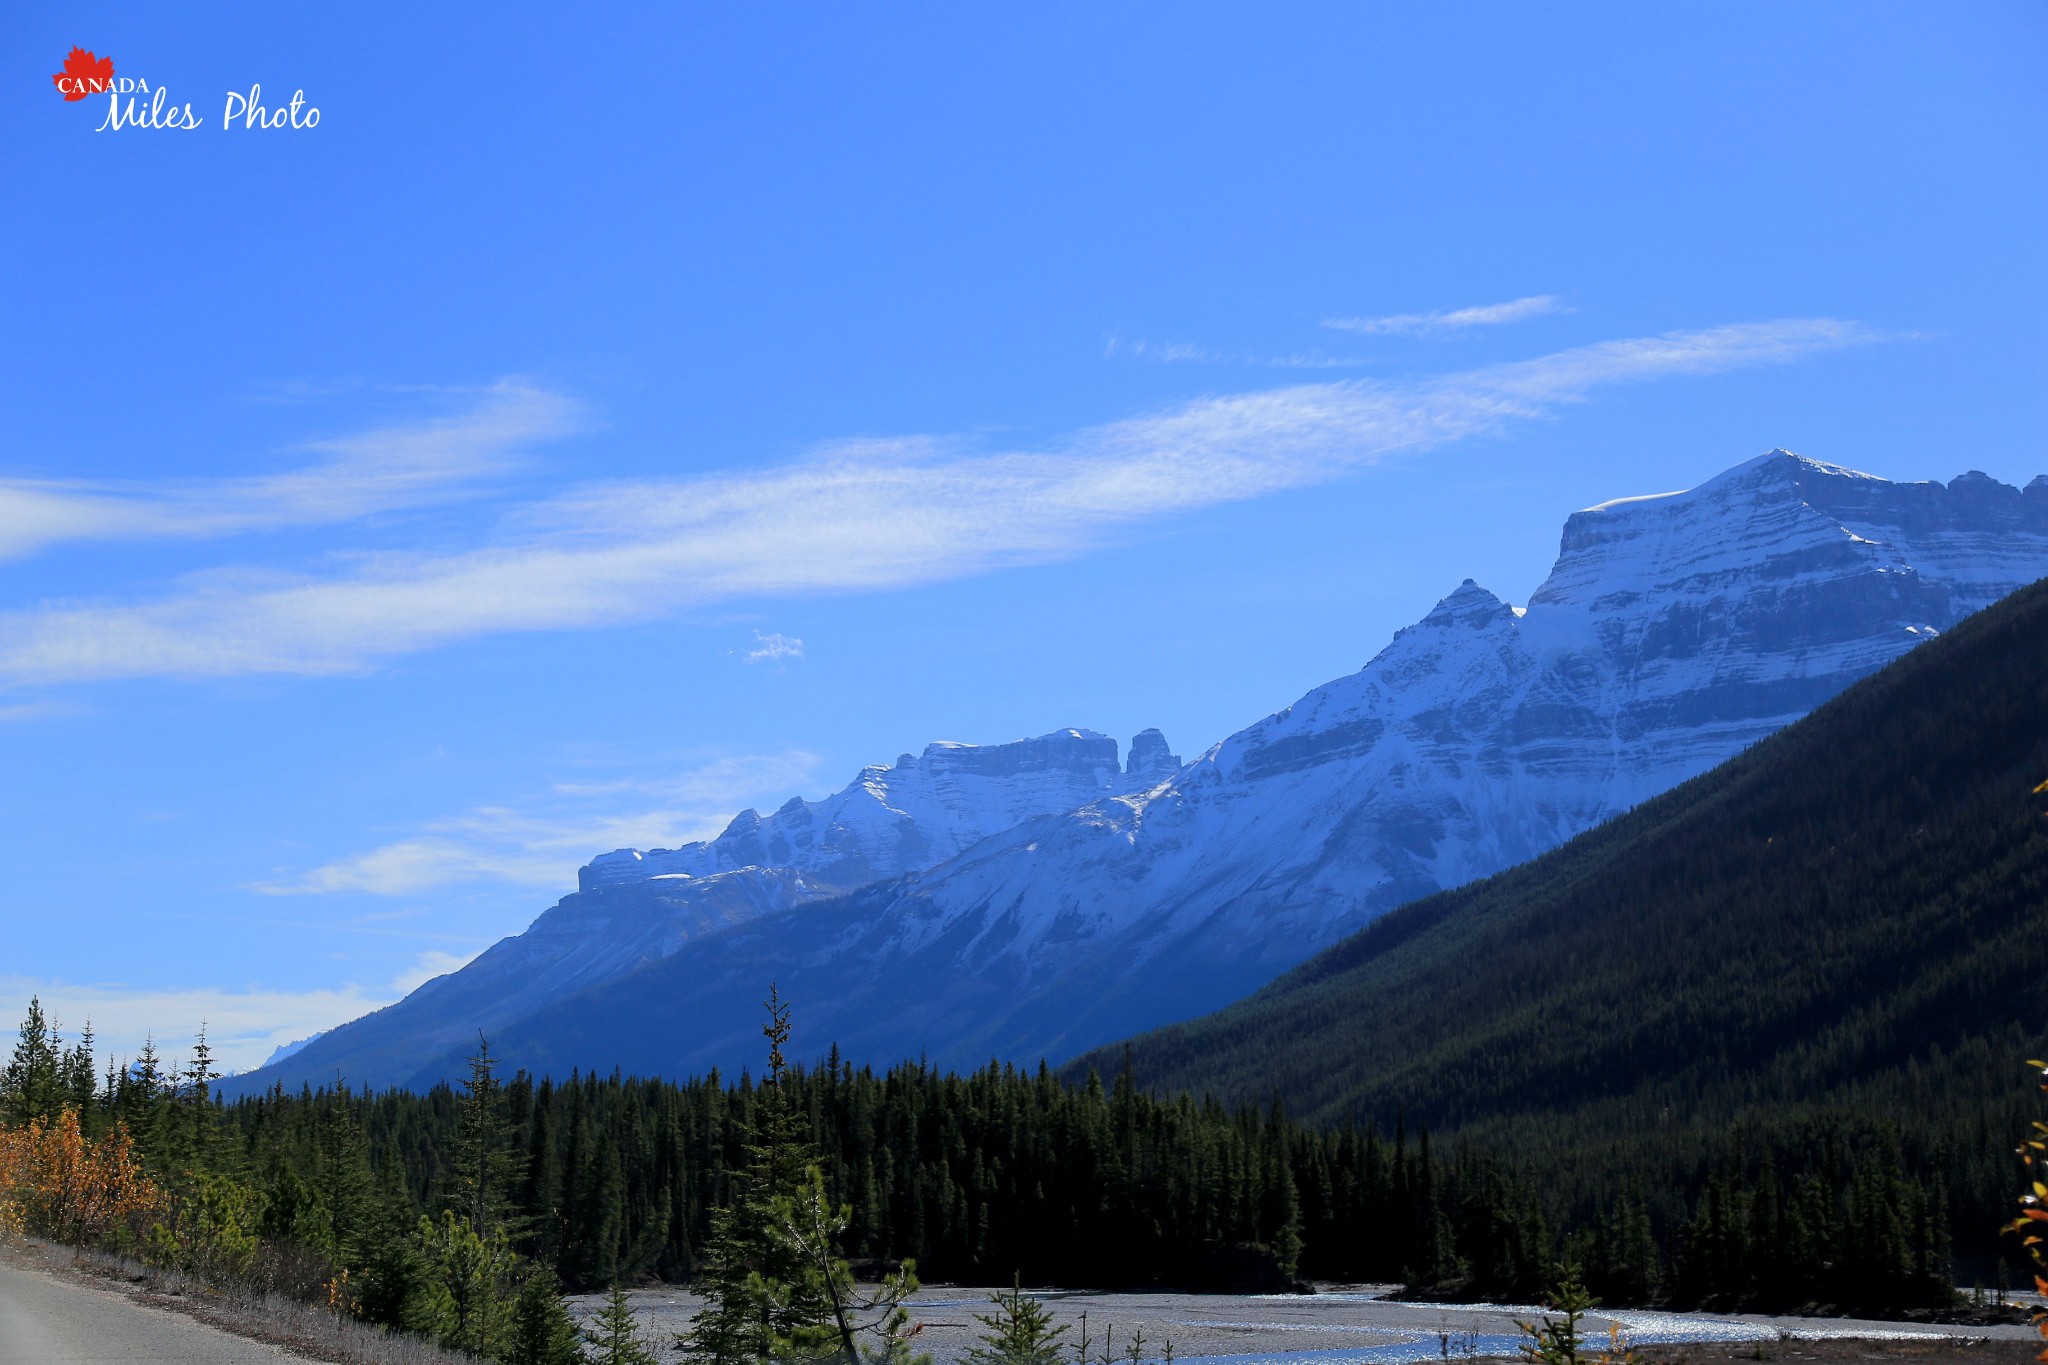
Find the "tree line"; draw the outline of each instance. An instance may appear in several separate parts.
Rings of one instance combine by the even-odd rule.
[[[1277,1103],[1256,1107],[1144,1092],[1128,1072],[1068,1085],[1050,1071],[993,1064],[964,1077],[910,1062],[878,1072],[832,1055],[812,1067],[777,1062],[772,1088],[746,1074],[678,1082],[597,1075],[501,1081],[486,1051],[463,1086],[372,1094],[342,1085],[215,1101],[203,1042],[182,1074],[165,1074],[154,1054],[94,1076],[88,1039],[64,1044],[33,1015],[0,1084],[0,1119],[14,1126],[72,1111],[88,1135],[122,1130],[159,1181],[189,1192],[207,1236],[317,1252],[362,1314],[458,1337],[475,1330],[464,1297],[436,1267],[460,1263],[510,1294],[533,1271],[576,1291],[644,1280],[689,1281],[706,1273],[723,1211],[740,1202],[752,1153],[778,1104],[818,1163],[825,1205],[850,1211],[834,1245],[867,1278],[913,1260],[927,1278],[959,1282],[1277,1290],[1307,1280],[1402,1283],[1418,1293],[1529,1301],[1572,1262],[1604,1302],[1776,1307],[1818,1304],[1869,1311],[1942,1304],[1953,1298],[1950,1200],[1943,1165],[1914,1157],[1882,1126],[1811,1124],[1797,1141],[1757,1141],[1734,1129],[1712,1161],[1675,1153],[1656,1178],[1590,1194],[1530,1151],[1442,1145],[1402,1122],[1318,1128],[1292,1121]]]

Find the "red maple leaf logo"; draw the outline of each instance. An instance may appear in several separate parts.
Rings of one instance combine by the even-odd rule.
[[[114,74],[112,58],[98,58],[90,51],[74,46],[67,57],[62,71],[51,77],[67,102],[84,100],[89,93],[98,93],[106,89]]]

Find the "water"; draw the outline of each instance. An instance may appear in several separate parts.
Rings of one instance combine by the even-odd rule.
[[[1951,1334],[1932,1329],[1846,1325],[1838,1327],[1803,1324],[1792,1326],[1691,1314],[1620,1311],[1584,1319],[1586,1343],[1596,1352],[1606,1347],[1609,1323],[1619,1327],[1620,1346],[1828,1339],[1898,1340],[1938,1339]],[[1377,1346],[1177,1357],[1191,1365],[1416,1365],[1435,1360],[1517,1355],[1527,1338],[1519,1333],[1385,1329],[1393,1340]],[[1536,1324],[1546,1316],[1541,1306],[1481,1304],[1413,1304],[1361,1295],[1328,1295],[1321,1298],[1376,1302],[1400,1307],[1509,1316]],[[1359,1328],[1297,1323],[1221,1322],[1210,1320],[1202,1325],[1284,1332],[1315,1331],[1355,1331]]]

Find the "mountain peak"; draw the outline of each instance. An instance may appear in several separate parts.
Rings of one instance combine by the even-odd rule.
[[[1424,627],[1479,629],[1515,620],[1515,616],[1508,604],[1470,578],[1466,578],[1457,589],[1438,602],[1419,624]]]
[[[487,1028],[539,1071],[622,1064],[672,1072],[729,1064],[761,980],[818,1000],[817,1034],[878,1062],[925,1052],[948,1065],[1062,1054],[1229,1001],[1393,905],[1508,868],[1708,769],[1986,604],[2048,573],[2048,480],[2022,495],[1974,472],[1951,482],[1897,483],[1775,450],[1684,494],[1623,501],[1573,515],[1554,569],[1523,615],[1468,578],[1357,673],[1327,683],[1180,766],[1158,731],[1140,731],[1121,766],[1115,739],[1076,727],[996,745],[934,744],[918,760],[868,768],[837,794],[737,818],[730,833],[676,850],[604,854],[584,870],[584,889],[459,972],[279,1063],[280,1075],[439,1080]],[[617,1022],[600,1036],[587,1025],[593,1008]]]
[[[1170,751],[1167,740],[1158,728],[1148,728],[1135,735],[1130,743],[1125,774],[1127,778],[1150,785],[1163,780],[1183,766],[1180,757]]]

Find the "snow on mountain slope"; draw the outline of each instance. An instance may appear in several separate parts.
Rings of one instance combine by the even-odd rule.
[[[1116,741],[1095,732],[1071,729],[1001,745],[931,744],[918,756],[903,753],[892,766],[868,766],[848,787],[817,803],[793,797],[769,817],[743,810],[719,837],[673,850],[621,850],[596,858],[578,874],[581,890],[662,876],[703,877],[750,867],[783,867],[802,871],[814,880],[847,889],[932,866],[986,837],[1039,814],[1068,811],[1104,795],[1149,785],[1180,765],[1156,729],[1133,738],[1131,773],[1119,769]]]
[[[1181,766],[1145,736],[1120,777],[1078,731],[1050,737],[1029,778],[1006,773],[999,798],[974,785],[996,759],[927,753],[917,764],[870,770],[837,797],[738,819],[721,839],[670,854],[610,855],[587,871],[586,890],[504,945],[506,962],[562,933],[553,961],[588,960],[597,991],[522,996],[499,1041],[522,1065],[565,1073],[573,1065],[684,1073],[752,1058],[753,1004],[771,979],[806,1007],[806,1035],[878,1062],[921,1053],[945,1064],[1061,1056],[1227,1003],[1398,903],[1511,866],[1725,759],[1980,607],[2048,572],[2048,477],[2018,491],[1974,472],[1949,483],[1898,484],[1774,450],[1688,492],[1612,501],[1571,516],[1551,575],[1519,611],[1468,580],[1356,673],[1329,683]],[[714,884],[745,862],[779,858],[781,901],[708,923],[626,965],[619,949],[646,931],[575,921],[615,891]],[[450,1072],[460,1055],[412,1040],[385,1074],[421,1082]],[[826,899],[808,892],[827,875],[867,878],[864,890]],[[517,996],[533,973],[523,967],[500,985]]]
[[[749,1057],[750,1004],[771,977],[806,1008],[809,1035],[878,1061],[919,1053],[946,1065],[1064,1055],[1228,1003],[1396,904],[1512,866],[1733,755],[1978,608],[2048,573],[2048,478],[2020,491],[1972,473],[1950,483],[1897,484],[1775,450],[1688,492],[1610,502],[1570,517],[1552,573],[1520,612],[1468,580],[1363,667],[1224,741],[1152,789],[1108,794],[1070,813],[1034,819],[973,846],[924,874],[749,924],[609,986],[603,1008],[622,1044],[580,1034],[569,1018],[589,1000],[522,1020],[505,1041],[540,1065],[591,1064],[599,1052],[638,1069],[685,1072]]]
[[[899,930],[909,950],[969,919],[1003,928],[1005,951],[1030,957],[1039,943],[1117,940],[1134,969],[1192,931],[1270,974],[1397,903],[1509,867],[1724,760],[1980,607],[2048,573],[2048,478],[2021,492],[1977,474],[1942,484],[1896,484],[1775,450],[1686,493],[1611,502],[1570,517],[1553,572],[1519,613],[1469,580],[1362,668],[1224,741],[1150,793],[1106,797],[1064,818],[1028,825],[977,847],[921,878]]]
[[[331,1079],[339,1071],[354,1082],[389,1083],[410,1074],[424,1054],[473,1049],[479,1031],[489,1033],[579,990],[613,980],[707,935],[873,882],[923,870],[1024,819],[1073,809],[1101,796],[1153,787],[1181,765],[1158,730],[1145,730],[1132,740],[1129,768],[1119,768],[1116,741],[1093,731],[1068,729],[1026,740],[983,746],[943,742],[863,770],[846,788],[816,803],[793,798],[769,816],[743,810],[718,837],[670,850],[618,850],[595,859],[579,871],[579,889],[542,914],[524,933],[504,939],[462,969],[428,982],[403,1000],[270,1060],[254,1076],[266,1083],[288,1062],[292,1081]]]

